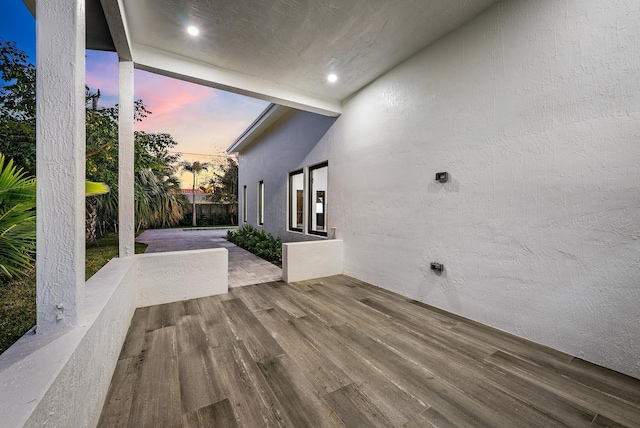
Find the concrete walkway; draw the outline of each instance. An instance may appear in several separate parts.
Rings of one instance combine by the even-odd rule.
[[[267,282],[278,281],[282,279],[282,269],[226,240],[227,229],[188,229],[176,228],[174,229],[154,229],[146,230],[136,238],[136,242],[148,244],[147,253],[217,248],[226,248],[229,253],[229,287],[231,288]]]

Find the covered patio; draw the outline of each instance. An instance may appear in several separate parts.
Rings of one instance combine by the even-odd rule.
[[[8,427],[219,426],[637,426],[640,415],[639,267],[638,120],[640,113],[639,9],[626,0],[530,2],[524,0],[326,1],[279,0],[255,1],[25,0],[37,21],[37,326],[0,357],[0,424]],[[257,175],[276,164],[277,182],[256,176],[251,185],[266,191],[247,196],[267,211],[254,216],[261,227],[288,210],[286,188],[290,173],[320,165],[328,169],[327,210],[332,236],[294,236],[313,240],[283,245],[283,280],[229,290],[229,250],[221,248],[134,255],[134,68],[263,99],[296,111],[256,119],[270,145],[262,144],[254,166]],[[85,50],[114,50],[119,56],[119,255],[85,283]],[[338,119],[302,153],[294,115],[301,112]],[[272,124],[292,124],[285,139]],[[188,25],[200,28],[199,39],[187,34]],[[449,172],[444,182],[432,178],[443,171]],[[281,196],[261,198],[277,187]]]

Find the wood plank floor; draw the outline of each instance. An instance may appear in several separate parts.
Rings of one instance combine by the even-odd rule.
[[[343,275],[293,284],[276,282],[233,289],[229,294],[139,309],[134,315],[100,419],[100,427],[457,427],[640,427],[640,381],[461,318]]]

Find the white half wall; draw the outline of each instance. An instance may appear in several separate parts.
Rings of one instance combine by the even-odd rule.
[[[28,333],[0,356],[0,426],[9,427],[93,427],[97,425],[121,348],[127,333],[134,310],[135,286],[135,258],[113,259],[86,283],[83,304],[83,316],[78,326],[60,334],[40,334]]]
[[[320,240],[316,241],[287,243],[282,244],[282,258],[283,280],[288,283],[293,282],[336,275],[343,273],[343,240]]]
[[[78,326],[62,332],[28,333],[0,356],[0,427],[95,427],[98,422],[116,364],[136,307],[178,301],[228,292],[228,253],[226,248],[165,253],[145,254],[113,259],[91,278],[85,285],[82,316]]]
[[[137,273],[137,307],[142,307],[227,293],[228,289],[228,251],[223,248],[213,249],[197,250],[142,254],[136,256],[138,262]]]

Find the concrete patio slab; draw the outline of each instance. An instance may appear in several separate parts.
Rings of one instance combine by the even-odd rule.
[[[229,288],[239,287],[249,285],[282,280],[282,269],[226,240],[227,229],[189,229],[175,228],[173,229],[148,229],[136,238],[136,242],[146,243],[148,247],[144,253],[151,253],[216,248],[226,248],[229,253]]]

